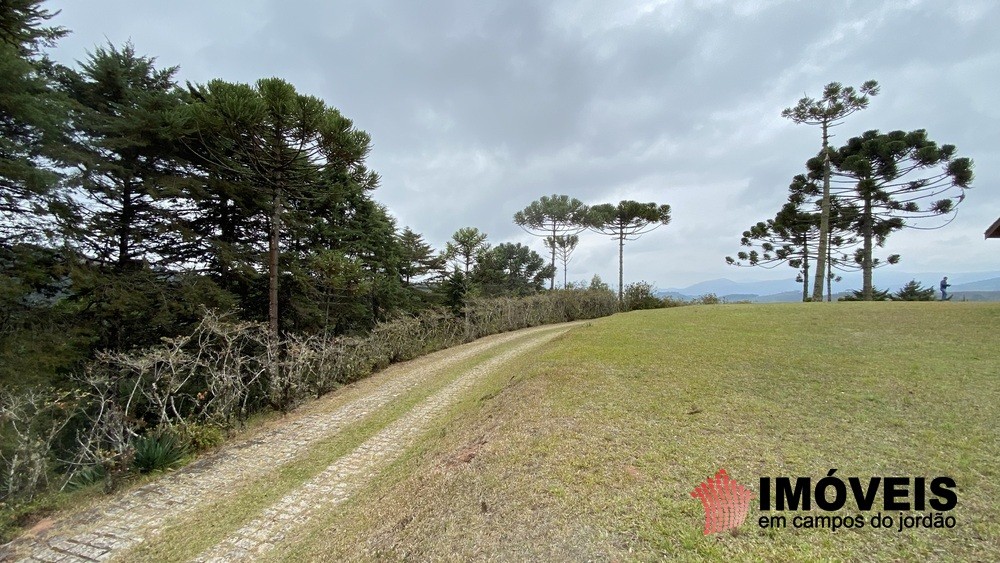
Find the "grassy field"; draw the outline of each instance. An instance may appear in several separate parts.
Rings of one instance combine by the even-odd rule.
[[[893,560],[990,561],[1000,552],[1000,490],[995,473],[1000,460],[1000,304],[934,302],[699,306],[622,314],[578,328],[535,355],[491,376],[368,489],[305,529],[296,542],[272,555],[276,558],[311,559],[466,560],[472,558],[558,560]],[[839,477],[904,476],[951,476],[958,484],[955,529],[886,530],[760,529],[756,500],[744,525],[734,532],[703,536],[703,509],[689,491],[720,468],[756,491],[759,477],[810,476],[814,482],[835,468]],[[851,499],[840,515],[858,514]]]

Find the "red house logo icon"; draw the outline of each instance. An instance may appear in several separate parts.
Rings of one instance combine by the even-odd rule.
[[[705,520],[704,535],[740,527],[747,517],[751,500],[755,497],[755,493],[730,478],[724,469],[719,469],[714,478],[710,477],[700,484],[690,493],[692,497],[700,499],[705,511]]]

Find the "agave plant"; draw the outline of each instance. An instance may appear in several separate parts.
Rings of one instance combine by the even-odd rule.
[[[171,433],[156,433],[141,437],[135,442],[135,454],[133,462],[134,467],[141,473],[146,473],[165,470],[179,465],[187,454],[187,447],[178,437]]]

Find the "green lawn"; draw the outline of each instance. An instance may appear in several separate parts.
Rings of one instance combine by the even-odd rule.
[[[371,487],[318,522],[309,524],[297,542],[273,555],[281,558],[451,560],[475,558],[580,560],[587,559],[650,560],[666,558],[735,560],[993,560],[1000,551],[1000,487],[993,472],[1000,461],[1000,303],[863,303],[699,306],[616,315],[575,330],[536,354],[491,377]],[[810,476],[814,482],[835,468],[839,477],[904,476],[952,476],[957,482],[956,528],[940,530],[893,530],[760,529],[756,500],[744,525],[738,531],[703,536],[703,509],[689,491],[720,468],[756,491],[759,477]],[[858,513],[851,500],[840,515]]]

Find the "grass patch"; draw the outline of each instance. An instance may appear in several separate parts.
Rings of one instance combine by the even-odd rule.
[[[483,380],[473,397],[461,403],[378,481],[306,531],[299,542],[274,555],[302,559],[465,560],[469,559],[786,560],[992,560],[1000,549],[1000,488],[993,473],[1000,460],[1000,387],[996,386],[1000,359],[1000,305],[982,303],[845,303],[692,307],[631,313],[595,321]],[[735,533],[702,536],[703,510],[688,492],[720,467],[756,491],[761,476],[824,476],[835,467],[839,476],[952,476],[958,483],[957,527],[949,530],[894,530],[760,529],[755,502],[745,525]]]

